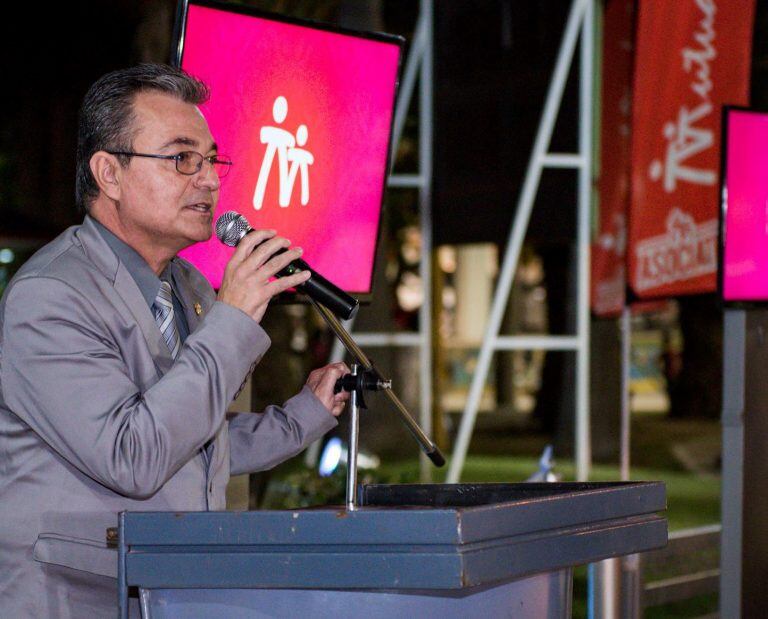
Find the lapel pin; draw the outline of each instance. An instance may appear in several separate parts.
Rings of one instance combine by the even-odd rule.
[[[201,305],[199,302],[195,302],[193,306],[194,308],[195,314],[198,316],[202,315],[203,310]]]

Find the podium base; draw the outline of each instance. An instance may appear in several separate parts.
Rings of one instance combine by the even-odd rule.
[[[478,587],[467,590],[414,590],[410,591],[364,590],[250,589],[161,589],[143,590],[145,607],[151,619],[200,619],[214,617],[221,619],[245,619],[311,617],[315,619],[390,619],[394,617],[412,617],[446,619],[466,619],[472,617],[513,617],[517,619],[564,619],[571,616],[572,569],[565,569],[537,575],[493,586]]]

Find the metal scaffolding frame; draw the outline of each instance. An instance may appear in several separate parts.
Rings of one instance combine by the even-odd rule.
[[[419,145],[418,172],[414,174],[390,174],[387,187],[417,189],[422,241],[420,267],[419,271],[424,293],[424,299],[419,311],[419,330],[415,332],[357,332],[352,335],[360,347],[417,347],[420,355],[419,374],[420,381],[419,424],[426,434],[432,434],[432,390],[431,287],[432,221],[431,206],[432,165],[433,28],[433,0],[420,0],[419,14],[409,52],[406,61],[394,113],[392,148],[390,159],[394,167],[395,157],[417,82],[419,86]],[[420,462],[421,480],[430,480],[432,464],[422,452]],[[331,355],[331,362],[341,361],[345,355],[345,349],[338,339],[334,344]],[[308,465],[316,463],[319,446],[319,440],[307,450],[305,460]],[[343,323],[344,327],[351,332],[354,324],[354,319]]]
[[[589,421],[589,295],[592,134],[593,60],[594,34],[594,0],[573,0],[543,112],[511,229],[490,315],[460,426],[447,477],[449,483],[459,483],[475,422],[483,389],[487,379],[492,355],[496,350],[528,350],[575,351],[577,358],[575,455],[577,480],[588,480],[591,463],[591,451]],[[577,230],[578,264],[577,323],[575,336],[500,336],[499,332],[542,173],[545,168],[564,168],[578,170],[578,219]],[[580,37],[579,145],[577,153],[552,153],[548,151],[569,71],[574,60],[576,44]]]
[[[577,355],[575,451],[577,480],[588,480],[591,463],[591,450],[589,424],[589,295],[592,134],[593,58],[595,10],[593,0],[573,0],[517,208],[495,294],[489,321],[482,344],[447,477],[449,483],[459,482],[475,422],[483,386],[487,379],[492,354],[497,350],[529,350],[572,351]],[[499,332],[542,172],[546,167],[578,170],[578,226],[577,231],[578,263],[577,326],[575,336],[501,336]],[[393,127],[392,156],[393,161],[417,82],[419,87],[419,169],[417,174],[390,175],[388,187],[418,189],[422,242],[420,272],[424,293],[417,332],[354,332],[355,341],[362,347],[417,347],[420,353],[420,423],[427,435],[432,433],[432,420],[431,264],[432,242],[431,185],[432,180],[433,0],[420,0],[420,10],[396,105]],[[580,100],[579,147],[577,153],[552,153],[548,150],[566,82],[579,37],[581,41],[580,54]],[[421,480],[430,479],[431,465],[422,453]],[[340,342],[336,342],[331,355],[333,362],[344,358],[345,351]],[[316,462],[319,442],[308,449],[306,460],[309,465]],[[347,331],[352,331],[354,320],[343,323]]]

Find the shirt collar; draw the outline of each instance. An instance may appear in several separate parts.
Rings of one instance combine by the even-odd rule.
[[[93,220],[99,232],[117,257],[124,265],[136,283],[147,304],[151,308],[154,303],[160,288],[161,278],[172,283],[170,276],[170,263],[159,278],[152,270],[144,259],[131,247],[120,239],[97,220]]]

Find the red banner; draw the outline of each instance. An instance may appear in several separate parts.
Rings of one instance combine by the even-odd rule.
[[[637,297],[644,298],[711,292],[716,289],[718,221],[718,177],[719,171],[721,108],[723,104],[747,104],[748,96],[754,0],[640,0],[639,11],[633,109],[632,162],[632,190],[629,233],[629,254],[630,284]]]
[[[625,302],[626,223],[630,197],[631,134],[631,97],[633,58],[634,0],[608,0],[604,9],[602,56],[600,135],[600,169],[597,187],[599,198],[595,234],[592,245],[591,308],[596,315],[608,317],[620,314]]]

